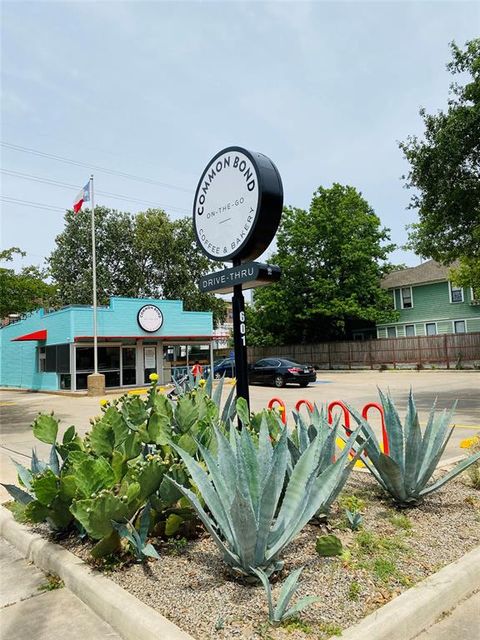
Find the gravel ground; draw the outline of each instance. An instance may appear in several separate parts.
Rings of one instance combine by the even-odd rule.
[[[143,565],[128,563],[108,568],[108,577],[199,640],[210,639],[251,639],[264,638],[268,640],[316,638],[322,640],[337,634],[412,585],[457,559],[480,543],[480,492],[468,486],[466,475],[449,483],[431,496],[420,507],[401,512],[394,510],[368,475],[356,473],[349,479],[343,495],[349,496],[353,494],[364,501],[362,529],[354,533],[346,527],[342,509],[335,503],[328,525],[308,525],[290,545],[284,554],[285,566],[280,579],[298,567],[305,566],[297,596],[316,595],[321,599],[305,610],[299,620],[282,627],[272,628],[267,623],[267,606],[263,588],[238,583],[230,577],[217,549],[206,534],[178,548],[159,540],[156,545],[162,559]],[[331,532],[340,537],[347,552],[340,558],[320,558],[315,550],[316,536]],[[80,544],[77,539],[70,538],[60,542],[88,562],[90,544]],[[279,586],[274,586],[274,598],[278,593]]]

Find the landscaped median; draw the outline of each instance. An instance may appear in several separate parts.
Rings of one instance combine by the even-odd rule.
[[[410,640],[467,596],[480,588],[480,498],[475,505],[471,490],[458,480],[431,499],[428,510],[417,509],[402,518],[383,504],[373,511],[367,492],[359,490],[360,480],[352,478],[344,498],[351,504],[353,496],[363,496],[365,517],[364,533],[359,540],[345,530],[333,529],[350,551],[351,556],[322,558],[313,549],[318,534],[333,530],[311,525],[298,537],[285,558],[287,572],[305,564],[299,595],[316,594],[322,599],[304,612],[301,619],[277,628],[266,625],[267,610],[262,587],[236,583],[223,569],[221,558],[207,536],[192,542],[159,543],[160,559],[145,566],[124,559],[115,566],[92,567],[88,546],[71,537],[53,544],[46,528],[40,534],[16,522],[5,507],[0,507],[0,535],[44,571],[60,576],[70,590],[127,640],[192,640],[239,638],[326,638],[340,633],[347,640]],[[392,545],[400,543],[400,549],[392,552]]]
[[[288,429],[273,410],[251,415],[244,400],[234,401],[234,388],[223,403],[221,382],[214,390],[211,380],[199,385],[192,378],[173,401],[158,392],[155,379],[145,398],[127,396],[102,404],[101,415],[93,420],[90,433],[81,439],[73,425],[62,433],[54,415],[39,415],[32,426],[35,437],[51,446],[49,462],[40,461],[33,450],[30,469],[17,463],[18,485],[4,485],[16,501],[7,505],[19,522],[29,523],[29,531],[3,513],[0,524],[3,535],[43,569],[59,576],[72,590],[126,638],[245,638],[326,640],[359,623],[370,640],[408,640],[480,585],[479,551],[480,531],[478,476],[479,451],[446,469],[438,466],[447,443],[451,414],[431,415],[423,433],[412,393],[409,398],[406,418],[403,425],[390,396],[380,393],[386,431],[385,452],[371,427],[353,407],[348,408],[359,427],[346,435],[338,417],[332,425],[324,408],[313,407],[306,417],[294,411],[295,429]],[[382,607],[388,603],[394,620],[394,628],[383,622]],[[351,473],[360,458],[367,469]],[[452,562],[468,569],[443,568]],[[372,630],[369,614],[379,619]]]

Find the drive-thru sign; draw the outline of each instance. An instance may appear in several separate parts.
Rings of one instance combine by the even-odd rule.
[[[204,170],[197,187],[193,209],[193,222],[198,245],[209,258],[222,262],[233,261],[233,267],[203,277],[198,284],[202,291],[234,292],[232,298],[237,389],[237,395],[249,401],[244,300],[242,289],[276,282],[281,275],[278,267],[251,262],[265,251],[273,239],[280,223],[283,204],[283,188],[279,172],[271,160],[265,155],[238,147],[229,147],[217,153]]]

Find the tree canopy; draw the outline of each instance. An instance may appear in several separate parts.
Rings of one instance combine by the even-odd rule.
[[[13,269],[0,267],[0,318],[4,318],[13,313],[21,314],[35,309],[42,306],[49,306],[55,298],[56,290],[54,286],[45,282],[46,272],[33,265],[22,268],[18,273]],[[26,255],[19,247],[11,247],[0,252],[0,261],[11,262],[15,254]]]
[[[95,208],[98,300],[100,304],[106,304],[110,296],[153,297],[183,300],[185,310],[212,310],[215,323],[222,321],[225,314],[225,303],[213,295],[200,293],[196,283],[200,276],[218,267],[205,257],[196,246],[191,220],[187,218],[172,221],[162,209],[151,209],[136,215],[99,206]],[[67,211],[65,217],[65,228],[56,238],[56,247],[48,259],[51,275],[58,289],[58,296],[61,304],[91,304],[92,292],[91,233],[90,212],[86,210],[79,214]]]
[[[335,184],[330,188],[320,187],[314,194],[308,211],[291,207],[285,208],[277,239],[277,250],[269,261],[282,267],[282,276],[279,284],[257,289],[254,294],[254,305],[248,312],[247,327],[249,343],[267,345],[322,341],[344,338],[355,325],[395,319],[389,294],[379,286],[381,278],[388,268],[387,257],[394,247],[389,241],[389,230],[381,227],[379,218],[361,194],[354,187]]]
[[[406,178],[406,186],[415,190],[412,196],[410,206],[418,211],[419,221],[411,227],[410,245],[420,256],[433,258],[448,265],[457,259],[461,261],[463,280],[469,271],[472,276],[465,278],[471,286],[475,285],[474,277],[479,272],[480,250],[480,37],[466,43],[463,49],[451,42],[452,59],[446,68],[455,76],[460,78],[460,82],[452,81],[447,109],[433,114],[427,114],[424,108],[420,110],[425,128],[423,139],[412,135],[399,145],[410,164],[410,170]],[[480,287],[478,280],[475,286]]]

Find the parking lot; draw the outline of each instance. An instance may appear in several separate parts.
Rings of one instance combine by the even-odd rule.
[[[444,459],[451,459],[463,453],[458,444],[464,439],[480,432],[480,373],[475,371],[395,371],[319,372],[316,382],[303,389],[293,385],[279,390],[272,387],[250,386],[251,409],[257,411],[265,407],[274,396],[283,401],[286,406],[289,426],[293,423],[291,412],[300,398],[319,405],[339,400],[349,403],[360,411],[365,404],[378,401],[377,386],[384,391],[390,390],[400,412],[404,415],[409,389],[413,389],[420,415],[421,424],[425,423],[431,406],[437,396],[437,409],[450,408],[455,400],[459,400],[454,418],[455,429],[444,455]],[[10,457],[27,464],[32,446],[36,445],[39,453],[45,455],[49,447],[35,441],[31,433],[30,426],[38,412],[54,412],[60,419],[64,429],[74,423],[81,435],[90,429],[89,419],[99,413],[99,399],[82,396],[77,397],[20,391],[6,390],[0,392],[0,482],[15,482],[15,473]],[[379,417],[376,411],[371,413],[371,422],[379,431]],[[6,494],[1,486],[0,499],[5,499]],[[227,382],[223,396],[232,388]]]

